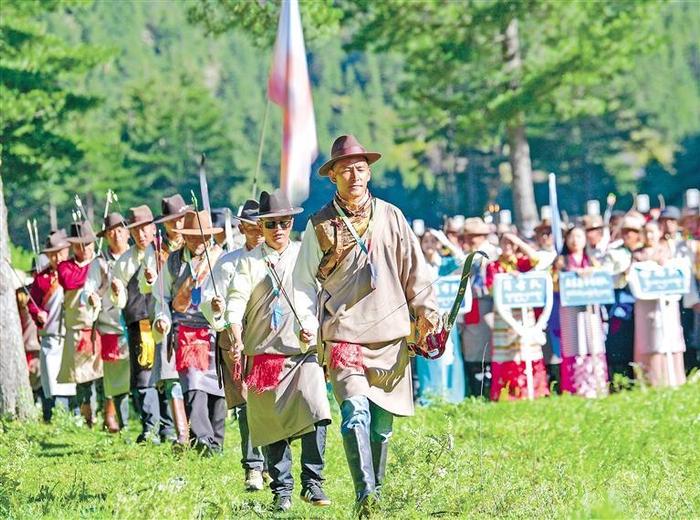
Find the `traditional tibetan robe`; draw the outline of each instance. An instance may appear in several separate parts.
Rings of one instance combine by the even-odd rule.
[[[164,287],[155,289],[155,320],[162,319],[166,322],[170,344],[169,351],[174,353],[175,364],[183,391],[198,390],[220,397],[224,396],[223,389],[218,385],[216,362],[216,334],[199,308],[204,297],[204,290],[210,274],[205,256],[193,259],[186,247],[171,254],[161,274]],[[212,263],[216,262],[222,251],[219,245],[209,249],[209,258]]]
[[[156,383],[159,383],[164,381],[179,380],[179,375],[176,366],[176,361],[172,346],[171,337],[167,333],[163,338],[154,330],[154,336],[157,342],[153,371]],[[155,266],[158,262],[158,273],[166,266],[169,256],[174,253],[182,249],[184,242],[180,241],[174,242],[173,241],[163,242],[158,252],[153,248],[147,249],[145,264]],[[153,284],[141,283],[140,290],[146,294],[153,293],[153,291],[159,292],[160,282],[157,278]],[[153,318],[155,315],[155,298],[151,300],[149,312]]]
[[[146,252],[132,246],[127,252],[120,256],[114,266],[114,278],[121,282],[116,298],[112,295],[112,300],[122,311],[128,334],[131,381],[132,388],[147,388],[155,386],[153,368],[155,356],[155,344],[149,316],[149,310],[152,295],[144,293],[145,281],[143,277],[144,266],[146,266]]]
[[[601,397],[608,394],[608,373],[605,346],[605,336],[600,305],[591,305],[589,306],[561,306],[559,310],[560,316],[562,361],[561,372],[561,385],[562,391],[585,397]],[[579,264],[571,255],[562,257],[562,271],[578,268],[588,268],[597,263],[584,254]]]
[[[369,255],[347,235],[345,225],[332,201],[314,215],[307,227],[299,260],[295,269],[295,299],[306,330],[320,332],[319,344],[323,346],[323,355],[333,387],[336,399],[340,403],[354,396],[364,396],[393,415],[408,416],[414,413],[411,373],[407,338],[412,335],[413,321],[421,337],[433,332],[438,322],[438,309],[432,286],[432,279],[418,241],[400,210],[387,202],[372,197],[372,213],[369,223],[357,232],[367,246]]]
[[[215,295],[210,277],[204,291],[205,297],[200,307],[201,311],[211,325],[217,332],[217,340],[218,346],[222,353],[223,368],[222,372],[225,395],[228,409],[243,405],[246,401],[247,392],[241,375],[245,370],[245,357],[240,364],[234,364],[227,353],[231,350],[232,342],[231,331],[226,329],[227,324],[225,314],[215,317],[210,303]],[[216,263],[213,269],[213,278],[222,296],[226,295],[230,289],[235,273],[236,267],[240,259],[247,251],[245,246],[222,255]]]
[[[318,422],[330,423],[331,415],[327,397],[323,370],[318,361],[315,346],[302,346],[297,336],[293,313],[280,288],[279,281],[289,297],[293,297],[292,274],[299,250],[299,243],[290,243],[281,255],[264,244],[242,256],[237,266],[231,289],[228,295],[227,310],[228,322],[243,326],[243,340],[248,361],[246,371],[248,421],[252,445],[263,446],[285,439],[297,438],[313,430]]]
[[[37,274],[31,288],[30,293],[34,301],[29,301],[28,308],[35,320],[40,311],[46,312],[48,316],[46,322],[39,332],[41,339],[40,364],[41,384],[45,397],[50,398],[56,396],[72,396],[76,394],[75,383],[58,383],[57,378],[63,356],[65,328],[63,320],[63,302],[64,292],[58,280],[58,272],[49,267]]]
[[[509,399],[522,399],[528,396],[526,365],[526,360],[530,359],[532,366],[532,379],[534,398],[549,395],[546,369],[543,356],[542,345],[519,336],[517,332],[508,323],[499,312],[495,312],[491,346],[492,350],[492,361],[491,366],[492,378],[490,394],[492,400],[498,400],[502,391],[506,389]],[[487,266],[486,286],[492,288],[496,274],[516,271],[525,272],[531,269],[535,265],[532,261],[524,256],[512,262],[501,258]],[[512,316],[515,321],[522,323],[525,328],[534,327],[536,323],[535,312],[533,308],[526,308],[524,314],[521,309],[512,309]]]
[[[86,295],[83,289],[91,262],[81,266],[71,259],[58,264],[58,279],[64,290],[64,313],[66,329],[66,340],[60,369],[57,381],[64,382],[87,383],[103,377],[103,364],[101,354],[101,343],[99,333],[93,325],[96,318],[95,312],[88,307]]]
[[[103,363],[104,373],[103,381],[105,396],[112,397],[128,393],[130,389],[130,375],[129,350],[125,323],[120,309],[114,305],[110,297],[110,284],[114,266],[118,257],[107,251],[103,257],[99,257],[94,261],[90,265],[85,286],[88,307],[90,304],[89,294],[96,294],[99,298],[98,307],[93,310],[97,313],[97,329],[101,338],[101,355]]]

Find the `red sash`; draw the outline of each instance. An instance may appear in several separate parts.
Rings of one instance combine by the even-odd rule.
[[[329,365],[331,369],[353,368],[362,369],[363,367],[363,361],[362,346],[358,344],[343,342],[337,342],[330,345],[330,360]]]
[[[209,353],[211,337],[209,328],[196,328],[178,325],[177,332],[176,369],[178,372],[193,368],[202,371],[206,371],[209,367]]]
[[[116,361],[120,359],[120,355],[119,340],[121,336],[120,334],[101,334],[101,356],[103,361]]]

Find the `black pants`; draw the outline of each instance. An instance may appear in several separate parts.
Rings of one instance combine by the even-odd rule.
[[[244,470],[255,470],[262,471],[266,468],[262,449],[258,447],[253,447],[252,443],[250,439],[249,430],[247,420],[247,408],[246,403],[234,408],[238,424],[241,441],[241,463]]]
[[[200,390],[191,390],[186,392],[184,396],[187,415],[190,422],[191,441],[197,446],[215,451],[221,451],[223,447],[225,422],[227,414],[227,410],[225,398],[213,395]]]
[[[313,484],[320,486],[323,481],[324,457],[326,440],[327,426],[317,422],[315,430],[301,436],[301,475],[302,489]],[[292,473],[292,452],[289,438],[269,445],[265,447],[269,473],[272,480],[270,487],[275,495],[284,496],[290,496],[293,490],[294,480]]]

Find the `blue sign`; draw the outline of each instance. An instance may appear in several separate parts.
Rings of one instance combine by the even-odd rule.
[[[651,300],[673,295],[680,295],[690,292],[690,271],[686,265],[672,261],[662,266],[648,262],[638,263],[633,263],[630,268],[629,281],[633,295],[639,299]]]
[[[440,277],[434,286],[439,310],[444,313],[450,312],[457,295],[459,289],[461,278],[459,275]],[[471,292],[468,287],[465,296],[460,307],[460,313],[468,312],[471,307]],[[469,309],[466,305],[467,300],[469,300]]]
[[[503,306],[508,308],[531,307],[545,307],[547,294],[547,285],[549,274],[544,271],[532,271],[525,273],[520,273],[516,275],[507,273],[501,273],[496,275],[494,282],[494,298]]]
[[[606,272],[600,271],[592,271],[585,274],[581,274],[573,272],[562,272],[559,276],[559,286],[561,306],[581,306],[599,304],[609,304],[614,303],[614,288],[612,275]]]

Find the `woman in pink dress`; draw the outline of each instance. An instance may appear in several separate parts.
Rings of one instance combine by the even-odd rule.
[[[563,392],[586,397],[600,397],[608,394],[608,381],[603,322],[599,305],[560,307],[562,363],[561,368],[561,387]],[[584,276],[593,269],[599,269],[598,263],[585,253],[586,237],[584,229],[577,226],[568,230],[565,236],[565,247],[563,253],[556,261],[555,268],[557,273],[567,271],[579,272]]]

